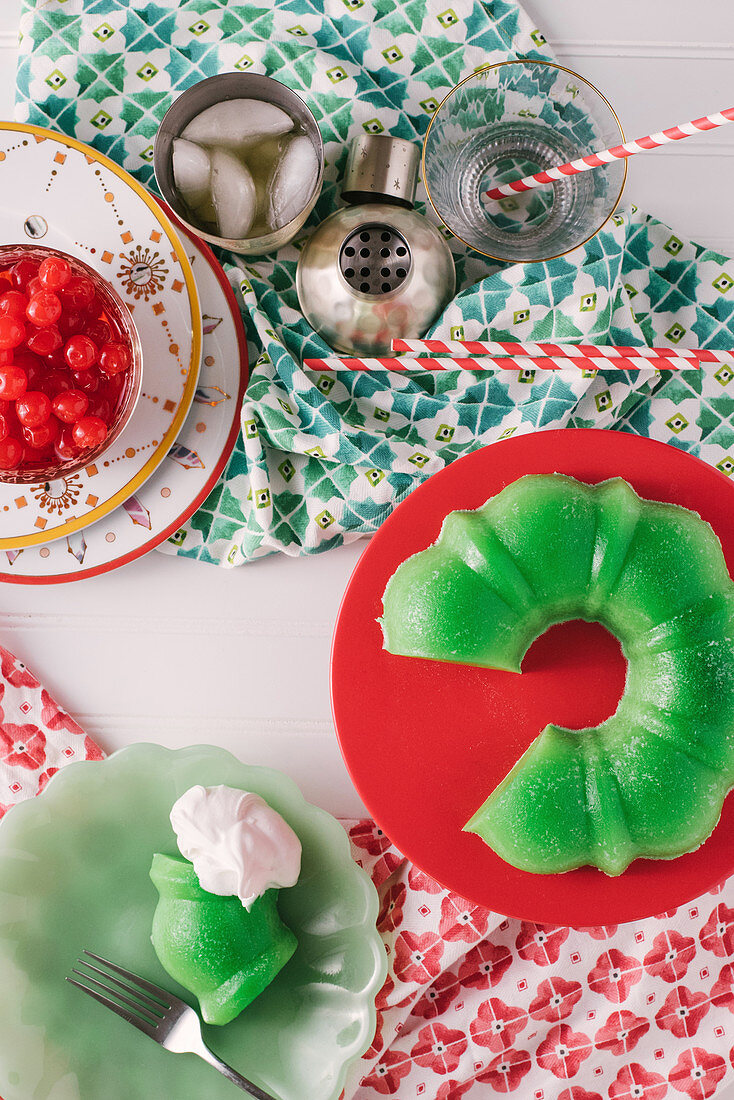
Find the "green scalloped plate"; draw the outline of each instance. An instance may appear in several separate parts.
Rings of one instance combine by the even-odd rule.
[[[5,1100],[138,1100],[149,1096],[180,1100],[232,1100],[234,1087],[194,1055],[172,1055],[63,980],[84,947],[104,956],[196,1003],[162,969],[149,940],[157,893],[147,874],[154,851],[177,852],[168,816],[172,804],[189,786],[225,784],[259,793],[290,823],[303,844],[302,872],[296,887],[280,892],[280,913],[299,939],[297,952],[271,985],[237,1020],[222,1028],[204,1026],[205,1039],[219,1056],[281,1100],[338,1100],[348,1068],[368,1047],[375,1029],[375,997],[386,976],[386,955],[375,926],[379,900],[370,879],[352,860],[345,831],[328,813],[307,803],[293,782],[279,772],[245,765],[223,749],[201,746],[174,751],[151,744],[129,746],[103,761],[72,764],[57,773],[41,796],[15,806],[0,823],[0,1093]]]

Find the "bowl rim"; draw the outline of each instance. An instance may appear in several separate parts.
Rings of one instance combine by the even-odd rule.
[[[471,80],[476,79],[480,74],[511,65],[536,65],[554,69],[568,74],[590,87],[608,107],[619,129],[621,139],[620,144],[624,144],[626,139],[620,119],[607,97],[588,79],[570,68],[553,62],[527,57],[519,57],[501,62],[480,66],[454,85],[445,95],[434,111],[423,139],[421,158],[421,175],[430,205],[442,224],[454,237],[471,250],[496,261],[507,264],[540,262],[546,263],[566,255],[577,248],[581,247],[598,234],[613,216],[619,206],[626,183],[628,171],[628,158],[623,161],[623,174],[619,190],[613,207],[596,229],[581,241],[558,253],[538,260],[526,259],[517,260],[495,255],[471,244],[452,229],[448,224],[434,203],[427,181],[425,164],[428,139],[435,121],[442,107],[458,89]]]

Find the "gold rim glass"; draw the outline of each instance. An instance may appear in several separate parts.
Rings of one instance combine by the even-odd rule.
[[[594,236],[613,214],[621,197],[628,169],[626,160],[501,200],[488,202],[481,197],[486,188],[565,163],[593,151],[623,143],[624,135],[618,118],[607,99],[590,83],[569,69],[545,61],[521,60],[480,68],[455,86],[438,106],[424,139],[422,169],[428,198],[443,224],[466,245],[488,257],[508,262],[546,261],[569,252]]]

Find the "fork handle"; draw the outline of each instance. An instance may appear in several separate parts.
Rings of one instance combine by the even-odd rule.
[[[202,1057],[225,1077],[251,1096],[257,1100],[278,1100],[270,1093],[266,1092],[244,1077],[211,1052],[207,1047],[200,1052]]]

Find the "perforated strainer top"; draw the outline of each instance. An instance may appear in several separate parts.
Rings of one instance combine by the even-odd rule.
[[[349,285],[355,290],[374,296],[379,296],[394,290],[402,284],[407,277],[412,263],[410,250],[406,240],[396,229],[384,224],[368,224],[359,227],[346,238],[340,249],[339,262],[342,274]]]

